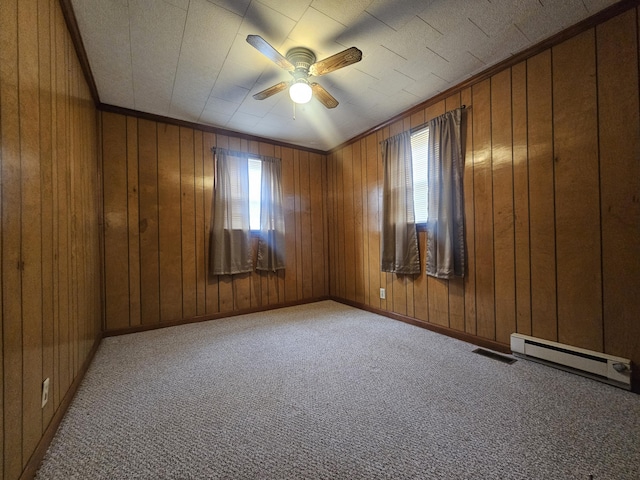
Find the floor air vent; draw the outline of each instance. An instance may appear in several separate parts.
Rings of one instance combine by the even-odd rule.
[[[511,364],[517,361],[516,359],[487,350],[481,348],[477,348],[472,352],[507,364]]]
[[[630,360],[580,348],[515,333],[511,335],[511,350],[514,355],[595,379],[612,385],[631,390],[631,364]]]

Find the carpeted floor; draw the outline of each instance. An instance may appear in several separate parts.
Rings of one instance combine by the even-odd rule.
[[[475,346],[422,329],[333,302],[325,302],[105,339],[49,449],[36,479],[264,479],[312,478],[341,479],[398,478],[433,479],[569,479],[640,479],[640,396],[575,375],[523,360],[509,365],[472,353]]]

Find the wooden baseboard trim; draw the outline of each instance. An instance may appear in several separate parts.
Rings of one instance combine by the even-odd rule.
[[[247,308],[234,311],[217,313],[183,319],[176,321],[155,324],[141,325],[111,330],[104,331],[103,338],[128,334],[182,325],[226,318],[242,315],[267,311],[276,309],[313,303],[331,299],[327,296],[321,296],[308,299],[286,302],[264,306]]]
[[[475,336],[464,332],[426,322],[409,316],[386,311],[367,305],[341,298],[335,297],[330,297],[331,300],[363,310],[378,314],[416,326],[469,343],[498,352],[511,354],[510,346],[491,340]]]
[[[103,337],[99,336],[95,341],[87,357],[83,363],[78,373],[65,394],[59,406],[42,436],[34,452],[28,461],[25,468],[20,476],[20,480],[32,480],[36,473],[45,455],[47,450],[57,431],[61,422],[65,415],[97,351]]]

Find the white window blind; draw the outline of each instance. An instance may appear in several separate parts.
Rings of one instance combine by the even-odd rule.
[[[261,196],[261,179],[262,163],[260,159],[256,159],[248,158],[249,191],[250,226],[250,230],[260,230]]]
[[[428,172],[427,168],[428,154],[429,128],[425,128],[415,132],[411,136],[413,178],[413,188],[415,221],[417,223],[426,223],[428,214],[427,206],[428,196]]]

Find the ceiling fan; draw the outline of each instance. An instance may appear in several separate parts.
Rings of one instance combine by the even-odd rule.
[[[246,41],[266,57],[291,74],[293,78],[290,82],[281,82],[253,95],[255,99],[262,100],[282,91],[289,87],[290,98],[297,103],[307,103],[313,95],[327,108],[335,108],[339,102],[319,84],[309,82],[309,77],[323,75],[358,62],[362,59],[362,52],[355,46],[316,62],[316,56],[310,49],[303,47],[295,47],[290,49],[285,56],[281,54],[259,35],[248,35]]]

